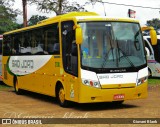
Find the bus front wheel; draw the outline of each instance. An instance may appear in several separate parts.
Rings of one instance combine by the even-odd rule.
[[[64,107],[68,107],[69,103],[69,101],[65,100],[65,91],[63,87],[61,85],[58,89],[57,94],[57,98],[60,105],[60,106]]]
[[[116,106],[119,106],[123,104],[124,100],[120,100],[122,101],[115,101],[111,102]]]

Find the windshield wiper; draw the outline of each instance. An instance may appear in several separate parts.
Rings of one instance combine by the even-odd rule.
[[[117,46],[119,58],[119,62],[120,60],[120,51],[123,55],[123,56],[129,63],[132,67],[136,67],[135,66],[133,63],[122,49],[119,48],[118,40],[116,39]]]
[[[109,36],[109,40],[110,46],[111,47],[107,53],[105,54],[104,61],[101,66],[103,69],[109,56],[109,52],[111,51],[112,52],[113,60],[114,61],[113,46],[112,45],[111,36]]]
[[[139,36],[140,30],[138,30],[135,35],[134,38],[134,45],[137,51],[141,50],[140,49],[140,45],[139,42],[137,38]]]

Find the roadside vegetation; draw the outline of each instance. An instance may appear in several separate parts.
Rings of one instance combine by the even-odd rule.
[[[160,78],[151,78],[148,80],[148,84],[151,85],[160,85]]]
[[[4,90],[13,89],[12,87],[6,85],[2,82],[0,82],[0,91]]]

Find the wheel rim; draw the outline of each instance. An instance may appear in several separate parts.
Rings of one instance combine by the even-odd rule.
[[[61,103],[64,103],[65,99],[65,93],[63,88],[60,88],[59,93],[59,99]]]

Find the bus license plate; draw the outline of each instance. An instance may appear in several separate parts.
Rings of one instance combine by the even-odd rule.
[[[123,100],[125,96],[125,94],[115,94],[113,98],[115,100]]]

